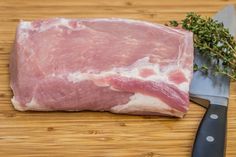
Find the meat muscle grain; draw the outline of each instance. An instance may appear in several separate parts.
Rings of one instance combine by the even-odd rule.
[[[84,110],[103,111],[109,111],[115,113],[133,114],[142,115],[167,115],[181,117],[185,114],[189,106],[189,87],[192,76],[193,56],[193,44],[192,33],[183,30],[171,28],[161,25],[140,21],[124,19],[86,19],[82,20],[58,18],[57,19],[41,20],[31,22],[21,21],[17,29],[16,38],[13,51],[11,55],[10,68],[11,79],[10,84],[14,94],[12,102],[16,109],[22,111],[28,110],[49,111],[61,110],[70,111],[80,111]]]

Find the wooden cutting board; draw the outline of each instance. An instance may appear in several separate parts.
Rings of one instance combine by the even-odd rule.
[[[236,1],[226,0],[164,0],[160,1],[154,0],[117,0],[115,1],[109,0],[25,0],[0,0],[0,156],[5,157],[10,156],[14,157],[19,156],[43,157],[45,156],[62,157],[66,156],[71,157],[140,157],[189,157],[197,128],[204,113],[204,109],[192,103],[191,103],[189,112],[184,119],[179,119],[155,116],[137,116],[117,115],[108,113],[86,112],[69,113],[63,112],[19,112],[14,110],[11,104],[10,99],[12,95],[9,85],[8,59],[14,39],[16,26],[20,19],[29,20],[42,18],[57,17],[89,18],[94,17],[116,17],[138,19],[160,23],[164,23],[172,19],[179,19],[183,18],[186,12],[194,11],[209,16],[213,15],[226,4],[236,3]],[[236,157],[236,83],[232,83],[231,88],[230,103],[228,119],[228,128],[227,157]]]

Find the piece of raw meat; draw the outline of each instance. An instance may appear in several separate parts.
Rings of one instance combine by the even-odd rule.
[[[183,117],[189,107],[189,87],[192,76],[193,56],[193,36],[191,32],[142,21],[123,19],[86,19],[82,20],[58,18],[57,19],[41,20],[31,22],[21,21],[17,29],[16,39],[11,57],[10,66],[10,84],[14,94],[12,101],[15,109],[22,111],[28,110],[49,111],[61,110],[70,111],[80,111],[84,110],[101,111],[109,111],[115,113],[133,114],[142,115],[167,115],[179,117]]]

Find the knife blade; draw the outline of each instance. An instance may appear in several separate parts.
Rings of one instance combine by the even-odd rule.
[[[225,153],[226,134],[227,120],[227,108],[228,104],[229,92],[230,79],[224,75],[220,75],[214,76],[210,74],[206,76],[201,72],[195,72],[190,86],[190,99],[194,102],[208,108],[199,126],[196,136],[195,141],[193,146],[192,157],[224,157]],[[235,36],[236,32],[236,14],[235,9],[233,5],[228,5],[220,11],[214,16],[214,19],[222,23],[223,21],[224,27],[228,28],[231,35]],[[199,65],[205,64],[211,66],[212,63],[206,57],[202,57],[196,49],[195,54],[194,62]]]

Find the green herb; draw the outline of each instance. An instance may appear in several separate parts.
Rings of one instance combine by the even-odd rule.
[[[211,59],[211,60],[214,65],[210,67],[205,66],[194,65],[194,71],[201,71],[207,73],[210,71],[217,75],[218,74],[223,74],[229,76],[232,80],[236,80],[236,43],[233,36],[230,34],[228,29],[224,28],[223,23],[219,23],[219,22],[208,17],[202,17],[195,13],[187,13],[186,18],[179,22],[174,20],[169,22],[169,25],[175,27],[182,27],[182,28],[193,32],[194,36],[194,47],[198,49],[200,54]],[[223,63],[221,67],[219,63]]]

